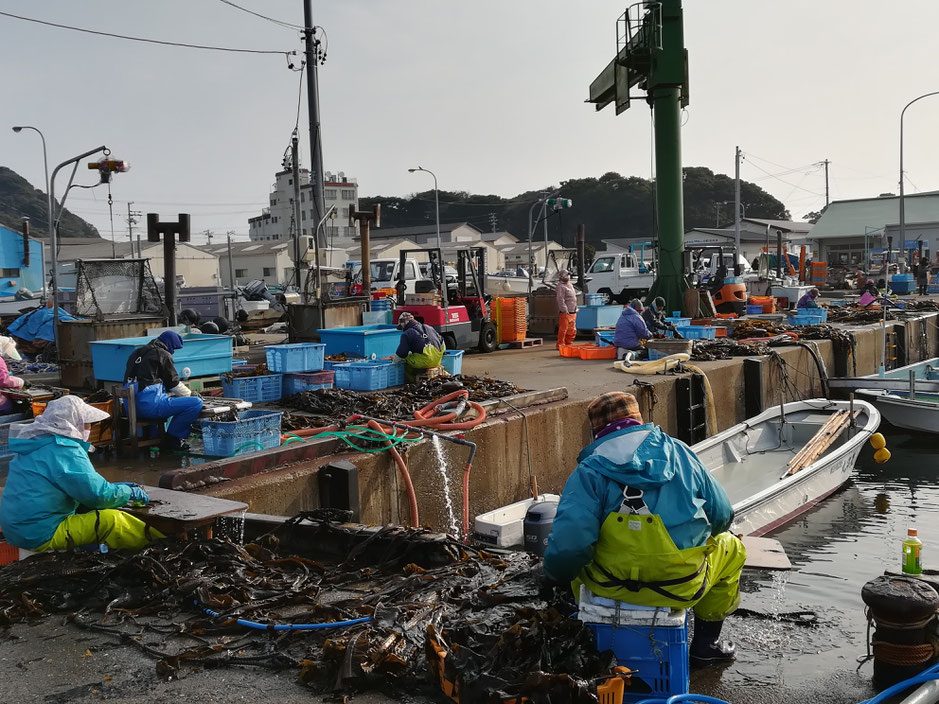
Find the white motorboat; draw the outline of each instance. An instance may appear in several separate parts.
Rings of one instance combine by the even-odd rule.
[[[487,292],[491,295],[505,297],[512,297],[527,296],[529,291],[528,287],[529,281],[528,277],[515,276],[499,274],[491,274],[486,277]],[[542,285],[539,277],[533,283],[533,288],[538,288]]]
[[[906,390],[865,389],[857,389],[856,394],[873,403],[889,423],[897,427],[920,432],[939,433],[939,393],[916,391],[912,395]],[[913,380],[939,381],[939,357],[927,360],[888,371],[882,377],[878,374],[869,375],[865,378],[877,379],[881,378],[908,381],[912,374]]]
[[[836,412],[850,410],[851,402],[812,399],[784,404],[782,414],[777,406],[694,445],[692,449],[726,490],[736,513],[731,531],[754,536],[763,535],[789,522],[821,501],[841,487],[852,474],[856,460],[866,441],[878,428],[882,416],[873,405],[864,401],[854,401],[855,420],[815,460],[796,473],[787,476],[788,464]]]

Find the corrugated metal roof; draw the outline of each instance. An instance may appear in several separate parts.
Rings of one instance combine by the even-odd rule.
[[[746,222],[755,223],[764,226],[769,226],[773,228],[780,229],[794,233],[807,233],[814,228],[813,223],[807,222],[761,219],[760,218],[742,218],[741,222]]]
[[[864,236],[868,232],[888,226],[896,226],[899,222],[899,196],[837,201],[832,202],[811,231],[810,238],[817,239]],[[905,195],[905,225],[939,222],[939,192]]]

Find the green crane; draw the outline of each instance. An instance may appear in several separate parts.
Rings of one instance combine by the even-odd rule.
[[[646,92],[642,97],[652,106],[654,121],[654,139],[656,174],[656,209],[658,224],[659,265],[649,297],[662,296],[666,301],[666,310],[683,310],[684,292],[688,287],[683,270],[683,201],[680,122],[681,109],[688,105],[688,60],[683,38],[683,14],[681,0],[645,0],[630,7],[617,21],[617,51],[612,61],[590,85],[588,102],[595,103],[597,111],[613,103],[618,115],[630,107],[630,89],[637,87]]]

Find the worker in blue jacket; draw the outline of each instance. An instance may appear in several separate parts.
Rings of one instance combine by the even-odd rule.
[[[643,309],[641,302],[637,299],[633,299],[629,305],[625,306],[616,324],[614,334],[613,343],[617,348],[617,358],[621,358],[625,352],[641,350],[640,340],[651,339],[652,334],[646,325],[641,314]]]
[[[6,541],[19,548],[40,551],[105,544],[114,549],[140,549],[154,539],[165,537],[132,515],[115,509],[123,506],[149,504],[149,497],[140,486],[130,483],[110,483],[97,473],[89,459],[88,424],[108,418],[108,414],[89,405],[76,396],[67,395],[49,402],[44,412],[31,423],[14,424],[10,429],[9,448],[14,453],[0,503],[0,528]],[[91,510],[84,513],[76,513],[80,506]]]
[[[433,327],[417,321],[411,313],[406,311],[401,313],[398,319],[398,328],[404,330],[395,356],[405,360],[405,375],[408,382],[414,382],[419,371],[440,367],[445,349],[444,341],[438,331]]]
[[[733,518],[733,508],[724,490],[688,446],[670,437],[657,426],[643,423],[635,397],[622,391],[602,394],[587,409],[595,440],[579,454],[579,463],[564,487],[544,558],[544,573],[552,581],[571,582],[577,597],[582,584],[599,596],[637,605],[695,609],[695,626],[690,655],[697,664],[733,658],[734,644],[719,642],[723,621],[739,605],[739,578],[747,555],[743,542],[728,531]]]
[[[173,362],[173,353],[184,346],[183,338],[175,331],[165,331],[149,343],[133,351],[128,360],[125,371],[124,388],[134,388],[137,415],[142,418],[170,420],[166,430],[167,435],[163,445],[168,450],[186,451],[190,449],[186,440],[189,436],[191,423],[200,416],[204,401],[181,382]]]

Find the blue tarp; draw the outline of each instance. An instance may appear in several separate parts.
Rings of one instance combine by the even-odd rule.
[[[33,342],[36,338],[48,341],[54,341],[53,321],[54,315],[52,308],[40,308],[20,316],[7,327],[7,333],[28,342]],[[59,307],[59,321],[71,321],[77,319]]]

